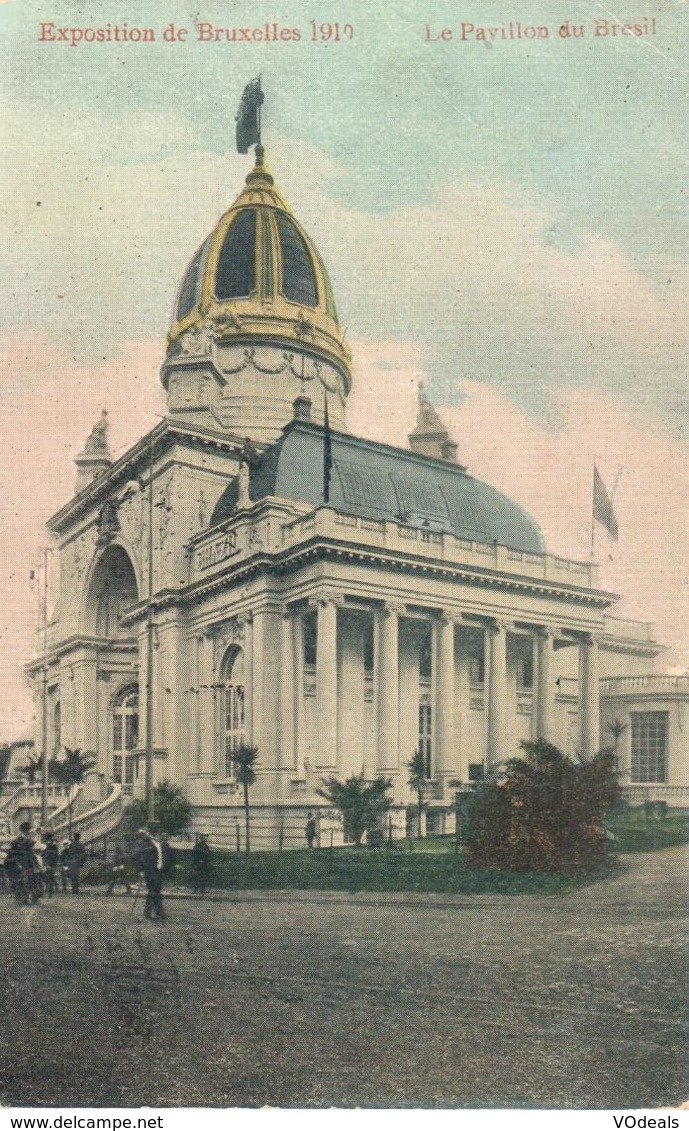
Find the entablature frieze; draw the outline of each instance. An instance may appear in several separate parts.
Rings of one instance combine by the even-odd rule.
[[[191,582],[175,591],[175,598],[187,605],[197,604],[218,590],[243,583],[253,577],[263,575],[282,579],[317,562],[330,561],[349,566],[353,564],[415,576],[422,574],[435,582],[443,581],[483,590],[492,589],[526,597],[540,597],[583,608],[606,610],[612,602],[614,596],[600,591],[559,584],[555,582],[534,582],[527,578],[506,577],[464,566],[408,560],[402,562],[394,556],[311,543],[305,546],[273,553],[267,552],[240,560],[228,559],[225,568],[209,577]],[[496,615],[487,609],[481,616],[489,620]],[[428,606],[438,609],[437,599]],[[462,619],[468,615],[462,610]]]

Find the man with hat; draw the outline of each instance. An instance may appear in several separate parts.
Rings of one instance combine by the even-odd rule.
[[[45,845],[43,851],[43,858],[45,877],[46,891],[49,898],[57,891],[57,870],[60,858],[60,854],[59,849],[52,831],[46,830],[44,837]]]
[[[135,864],[146,884],[147,892],[144,910],[144,918],[151,920],[156,920],[161,923],[165,922],[166,917],[162,900],[162,894],[165,864],[165,847],[156,825],[148,829],[140,829],[141,844],[134,858]]]
[[[42,893],[40,867],[31,837],[31,822],[25,821],[19,825],[19,835],[12,841],[5,860],[5,866],[10,886],[18,903],[26,904],[37,901]]]

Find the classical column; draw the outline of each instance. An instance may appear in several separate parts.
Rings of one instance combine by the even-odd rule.
[[[599,693],[598,648],[597,641],[591,637],[581,639],[579,647],[579,715],[580,722],[579,735],[580,754],[585,758],[592,758],[599,750]]]
[[[214,668],[214,638],[208,634],[197,637],[198,661],[198,758],[197,762],[199,772],[207,774],[215,774],[219,768],[216,763],[216,712],[214,706],[216,698],[214,690],[222,696],[222,688],[212,688],[215,681]],[[224,708],[224,702],[220,709]]]
[[[505,623],[497,621],[490,631],[490,670],[488,702],[488,718],[487,757],[486,762],[488,767],[506,758],[507,727],[507,690],[506,667],[506,649],[507,627]]]
[[[279,765],[281,769],[295,770],[295,709],[294,618],[287,606],[282,609],[281,634],[281,665],[280,704]]]
[[[396,603],[387,603],[378,614],[377,697],[377,772],[397,769],[399,765],[399,618],[404,611],[404,606]]]
[[[338,602],[333,597],[318,598],[317,606],[316,708],[319,737],[319,745],[317,753],[317,765],[322,768],[337,768],[337,719],[338,699],[337,676],[337,612]]]
[[[554,703],[553,658],[553,634],[549,629],[543,628],[538,631],[537,638],[537,679],[534,739],[542,738],[548,741],[552,741],[552,724]]]
[[[434,766],[434,777],[454,772],[454,742],[455,680],[454,619],[447,614],[443,614],[438,623],[438,642],[437,653],[438,663],[436,683],[436,736]]]
[[[295,769],[297,773],[297,777],[301,777],[303,766],[303,757],[302,748],[303,744],[304,688],[304,643],[303,616],[301,612],[294,613],[292,625],[292,667],[295,693],[294,704],[294,737]]]

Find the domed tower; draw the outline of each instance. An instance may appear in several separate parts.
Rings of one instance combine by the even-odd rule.
[[[256,165],[246,178],[246,187],[194,255],[185,275],[176,300],[167,354],[161,373],[170,415],[181,414],[261,443],[274,442],[293,415],[293,403],[300,394],[312,400],[312,419],[322,423],[326,393],[331,427],[345,431],[345,405],[351,386],[351,357],[339,325],[332,288],[320,255],[280,194],[265,163],[263,146],[256,146]]]

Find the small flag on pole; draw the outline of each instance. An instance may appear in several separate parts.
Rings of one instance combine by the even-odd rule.
[[[261,87],[261,77],[259,76],[247,84],[243,92],[236,116],[236,139],[237,151],[242,154],[248,153],[249,147],[260,143],[261,137],[260,108],[264,100],[264,94]]]
[[[330,500],[330,486],[332,467],[332,440],[329,422],[327,392],[324,392],[324,425],[323,448],[323,496],[324,504],[329,504]]]
[[[611,498],[606,489],[597,467],[594,462],[593,475],[593,518],[605,528],[613,542],[618,540],[618,525]]]

